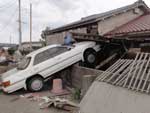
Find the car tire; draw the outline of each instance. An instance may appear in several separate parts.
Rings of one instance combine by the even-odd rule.
[[[86,50],[85,49],[84,56],[83,54],[85,64],[89,67],[95,67],[95,66],[97,62],[97,53],[94,49],[90,48]]]
[[[27,85],[28,90],[33,92],[37,92],[42,90],[44,86],[44,81],[42,77],[36,77],[38,76],[34,77],[33,77],[28,80]]]

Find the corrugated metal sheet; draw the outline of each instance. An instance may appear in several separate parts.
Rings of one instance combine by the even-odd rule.
[[[137,32],[150,31],[150,14],[145,14],[147,15],[143,15],[139,17],[134,20],[133,20],[128,23],[117,28],[112,31],[109,32],[104,35],[109,36],[111,37],[112,36],[130,33],[134,33],[135,32],[136,33]]]

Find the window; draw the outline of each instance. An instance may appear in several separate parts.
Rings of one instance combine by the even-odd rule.
[[[20,61],[17,67],[18,70],[22,70],[28,67],[29,63],[30,63],[31,57],[26,57],[22,59],[21,62]]]
[[[56,56],[65,52],[69,50],[67,47],[53,47],[55,48],[51,48],[40,53],[35,56],[34,65],[38,64],[47,60]]]

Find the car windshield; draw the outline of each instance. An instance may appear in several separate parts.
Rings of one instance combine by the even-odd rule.
[[[17,68],[18,70],[22,70],[28,67],[29,64],[31,59],[30,57],[24,57],[18,64]]]

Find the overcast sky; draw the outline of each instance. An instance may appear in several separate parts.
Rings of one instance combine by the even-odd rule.
[[[29,41],[29,7],[31,2],[33,5],[33,40],[36,41],[40,39],[40,35],[42,30],[43,30],[48,26],[51,28],[55,28],[74,21],[78,20],[83,17],[94,14],[100,13],[114,9],[130,4],[134,3],[136,0],[21,0],[22,12],[22,30],[23,34],[22,35],[23,41]],[[7,42],[8,44],[11,40],[12,43],[18,43],[18,0],[0,0],[0,42],[3,43]],[[144,0],[149,7],[150,7],[150,0]]]

